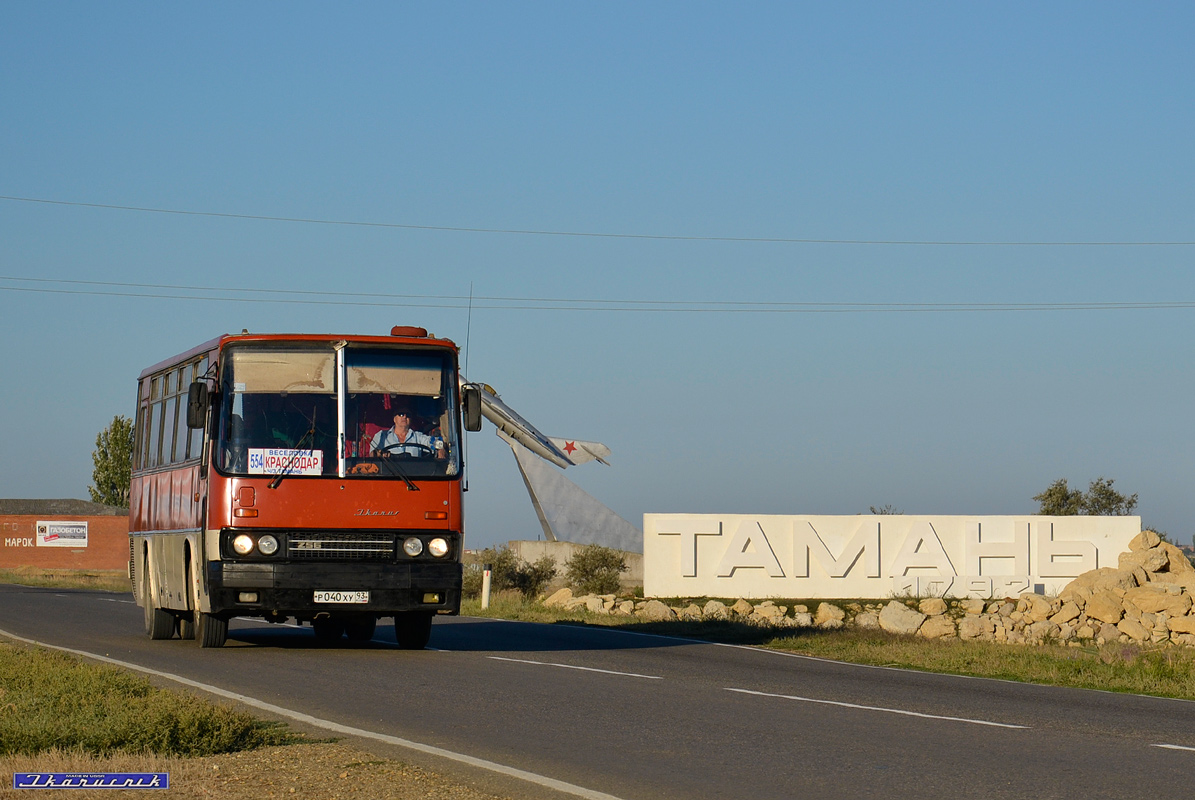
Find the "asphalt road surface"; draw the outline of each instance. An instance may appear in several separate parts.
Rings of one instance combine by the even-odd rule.
[[[850,665],[759,650],[601,629],[438,617],[428,651],[399,651],[388,623],[366,647],[320,647],[308,628],[234,620],[224,649],[201,649],[195,642],[149,640],[142,632],[142,612],[128,596],[0,585],[0,632],[81,651],[245,696],[259,707],[326,729],[363,736],[354,744],[445,771],[492,775],[498,789],[521,797],[658,798],[1190,798],[1195,792],[1195,703]]]

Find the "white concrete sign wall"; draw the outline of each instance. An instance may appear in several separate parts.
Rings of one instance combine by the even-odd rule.
[[[826,516],[644,514],[644,592],[648,597],[807,598],[830,599],[901,596],[1012,597],[1028,590],[1054,594],[1079,574],[1100,567],[1117,566],[1119,554],[1127,550],[1129,541],[1140,532],[1140,517],[950,516],[880,515]]]

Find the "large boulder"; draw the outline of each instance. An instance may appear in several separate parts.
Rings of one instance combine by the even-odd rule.
[[[828,629],[836,629],[842,627],[845,619],[845,612],[837,606],[832,604],[823,602],[819,604],[814,618],[814,622],[818,627]]]
[[[927,616],[912,609],[900,601],[894,600],[887,604],[881,612],[879,618],[879,624],[882,629],[891,633],[906,634],[915,634]]]
[[[1165,571],[1174,574],[1191,574],[1195,575],[1195,568],[1182,550],[1166,541],[1159,544],[1158,549],[1167,555],[1168,562]]]
[[[1126,591],[1125,598],[1144,612],[1153,613],[1165,612],[1169,616],[1173,617],[1185,615],[1192,608],[1192,596],[1178,591],[1176,586],[1172,592],[1165,584],[1152,583],[1144,586],[1134,588]]]
[[[677,615],[669,606],[657,600],[649,600],[638,613],[647,620],[654,621],[666,621],[676,619]]]
[[[1124,590],[1135,587],[1138,583],[1131,570],[1123,570],[1105,567],[1083,573],[1067,586],[1081,586],[1090,589],[1093,593],[1101,590],[1114,589],[1118,588]]]
[[[560,589],[544,600],[544,605],[548,607],[563,606],[569,601],[573,599],[573,593],[571,589],[566,587]]]
[[[1129,550],[1133,552],[1147,550],[1156,547],[1161,543],[1161,539],[1156,532],[1147,529],[1143,531],[1131,540],[1129,544]]]
[[[1120,570],[1135,570],[1139,567],[1148,573],[1160,572],[1169,565],[1169,556],[1164,552],[1157,548],[1145,550],[1131,551],[1120,554],[1118,564]]]
[[[950,617],[943,615],[934,615],[926,618],[918,630],[917,635],[932,639],[952,637],[956,635],[956,627],[954,622]]]
[[[1168,627],[1171,633],[1190,634],[1195,634],[1195,616],[1185,616],[1181,617],[1168,619]]]
[[[995,624],[989,616],[985,615],[976,616],[968,614],[959,620],[958,631],[960,639],[969,640],[979,639],[990,640],[994,638],[995,632]]]
[[[1105,623],[1114,625],[1120,621],[1124,614],[1124,607],[1120,597],[1113,592],[1108,590],[1095,592],[1086,605],[1084,610],[1087,616]]]
[[[935,616],[945,614],[948,607],[946,602],[940,598],[927,598],[920,601],[919,606],[920,611],[928,616]]]

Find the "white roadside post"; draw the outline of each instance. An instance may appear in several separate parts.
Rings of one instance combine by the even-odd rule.
[[[483,567],[483,576],[481,596],[481,607],[483,610],[488,609],[490,600],[491,580],[492,565],[486,563]]]

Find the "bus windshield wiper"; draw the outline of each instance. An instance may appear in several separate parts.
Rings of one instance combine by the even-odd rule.
[[[386,458],[386,462],[391,465],[394,470],[405,482],[411,491],[420,491],[420,489],[405,473],[398,464],[396,458]]]
[[[282,480],[289,472],[302,450],[303,443],[310,439],[313,441],[315,430],[316,409],[313,408],[313,413],[310,422],[310,426],[308,430],[295,446],[290,457],[280,473],[268,484],[268,488],[275,489],[279,486]]]

